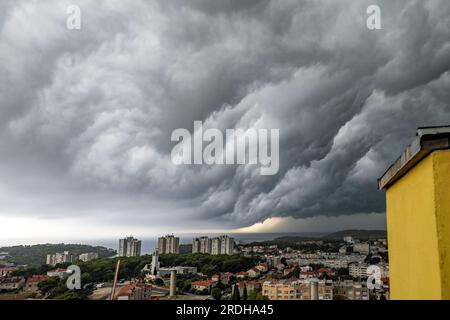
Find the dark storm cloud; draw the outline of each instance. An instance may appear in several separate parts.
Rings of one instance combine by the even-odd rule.
[[[449,93],[450,77],[450,4],[446,1],[300,1],[296,0],[266,1],[80,1],[69,2],[81,6],[83,19],[81,31],[68,31],[65,27],[67,1],[2,1],[0,13],[0,175],[9,192],[1,198],[4,213],[51,215],[80,214],[96,216],[108,211],[120,220],[120,212],[126,212],[126,219],[167,223],[167,213],[185,223],[214,223],[220,220],[228,226],[243,226],[274,216],[310,217],[320,215],[330,216],[384,211],[384,195],[375,189],[376,179],[409,142],[417,126],[450,123]],[[193,129],[194,120],[203,120],[207,128],[280,128],[280,173],[275,176],[260,176],[256,166],[176,167],[170,162],[170,135],[175,128]],[[366,8],[374,2],[381,6],[383,30],[371,31],[366,28]],[[8,199],[40,199],[19,210]]]

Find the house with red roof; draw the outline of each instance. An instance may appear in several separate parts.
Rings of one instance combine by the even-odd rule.
[[[43,281],[48,279],[48,276],[46,275],[34,275],[30,277],[26,281],[24,289],[26,291],[32,292],[36,292],[39,291],[38,284]]]
[[[211,290],[218,282],[214,280],[203,280],[199,281],[196,281],[191,283],[192,288],[196,290],[201,291],[208,290],[206,291],[211,292]]]
[[[254,268],[257,268],[259,271],[263,273],[268,271],[269,269],[268,263],[264,262],[265,263],[261,263]]]
[[[151,292],[152,288],[151,285],[143,283],[132,283],[121,288],[117,294],[115,296],[115,300],[150,300],[151,298]]]
[[[294,268],[285,268],[283,271],[284,276],[286,276],[290,274],[294,271]]]
[[[238,279],[241,279],[247,277],[248,275],[248,273],[244,271],[240,272],[239,271],[236,275],[237,280]]]
[[[50,269],[47,273],[47,276],[50,277],[58,277],[62,278],[68,275],[67,269],[59,268],[51,270]]]
[[[255,267],[251,268],[251,269],[247,271],[248,276],[252,278],[254,278],[260,276],[261,272],[260,270]]]

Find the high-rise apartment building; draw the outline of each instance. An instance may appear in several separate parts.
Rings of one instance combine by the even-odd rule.
[[[64,263],[72,263],[76,261],[76,259],[75,255],[70,253],[69,251],[65,251],[62,253],[48,254],[46,260],[46,264],[54,266],[54,265]]]
[[[221,245],[220,247],[221,242],[219,238],[215,238],[211,239],[211,254],[214,255],[220,255],[221,253]]]
[[[79,260],[85,262],[93,260],[98,259],[98,254],[94,252],[89,252],[91,253],[84,253],[79,255]]]
[[[141,252],[141,241],[131,236],[126,238],[119,240],[119,256],[124,257],[129,257],[140,256]]]
[[[161,254],[179,254],[179,246],[180,248],[179,242],[179,238],[174,236],[175,235],[167,235],[158,239],[158,252]]]
[[[206,253],[214,255],[226,254],[229,255],[233,254],[234,250],[234,239],[226,235],[210,239],[207,237],[194,238],[193,242],[192,253]]]
[[[193,241],[192,249],[192,253],[200,253],[211,254],[211,239],[205,236],[198,238],[194,238]]]

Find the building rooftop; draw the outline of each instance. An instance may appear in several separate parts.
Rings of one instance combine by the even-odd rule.
[[[378,181],[378,189],[387,189],[410,170],[418,163],[427,156],[434,151],[450,149],[450,126],[437,126],[435,127],[421,127],[417,129],[416,137],[413,142],[409,145],[399,158],[389,168]]]

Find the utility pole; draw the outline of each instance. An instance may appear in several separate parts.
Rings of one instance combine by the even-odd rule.
[[[110,300],[113,300],[114,298],[115,292],[117,281],[120,265],[120,259],[118,259],[116,265],[114,277],[112,289]]]

